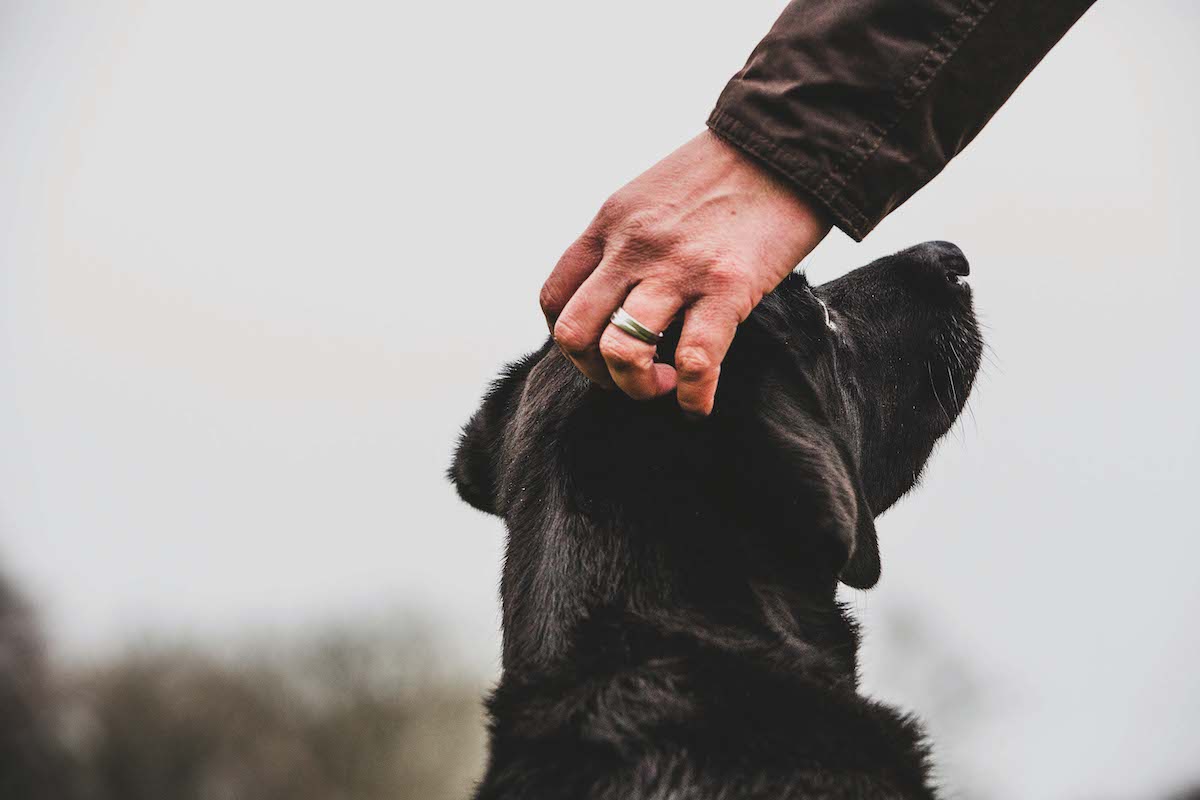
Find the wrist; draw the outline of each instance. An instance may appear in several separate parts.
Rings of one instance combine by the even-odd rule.
[[[711,159],[724,164],[738,183],[749,188],[755,198],[758,212],[769,218],[776,233],[785,237],[796,255],[797,262],[809,253],[832,229],[832,220],[822,206],[776,171],[707,128],[696,140]]]

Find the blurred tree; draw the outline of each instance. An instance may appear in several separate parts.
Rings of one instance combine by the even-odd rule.
[[[0,574],[0,798],[21,798],[25,800],[58,799],[71,796],[71,771],[57,739],[52,712],[54,704],[43,645],[32,613],[4,576]]]
[[[449,674],[439,663],[427,638],[413,633],[393,634],[377,629],[340,630],[272,652],[260,642],[224,660],[189,648],[160,648],[126,655],[106,664],[80,667],[62,677],[51,675],[33,614],[0,575],[0,800],[444,800],[464,798],[482,769],[485,748],[480,685]]]
[[[70,714],[78,731],[75,753],[86,779],[84,800],[231,800],[245,798],[260,800],[436,800],[465,797],[483,762],[483,729],[478,686],[440,678],[428,665],[428,648],[419,637],[387,637],[376,632],[331,635],[274,657],[251,653],[224,662],[185,648],[132,655],[110,666],[82,674],[68,687]]]

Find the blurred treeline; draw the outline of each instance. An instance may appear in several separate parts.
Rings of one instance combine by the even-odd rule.
[[[221,657],[184,647],[145,649],[102,663],[65,670],[51,669],[33,616],[9,583],[0,576],[0,798],[6,800],[436,800],[466,798],[482,768],[484,744],[480,683],[450,676],[431,651],[428,640],[412,629],[337,631],[286,644],[257,643]]]
[[[181,646],[141,648],[103,662],[56,669],[50,664],[33,613],[0,574],[0,800],[451,800],[466,800],[483,767],[485,737],[481,700],[486,686],[455,671],[440,659],[430,639],[412,624],[333,629],[295,641],[257,641],[219,653]],[[887,661],[887,688],[914,699],[935,743],[935,757],[945,796],[957,800],[992,800],[987,780],[965,757],[989,704],[978,679],[911,615],[899,611],[882,625],[879,655]],[[1170,795],[1171,800],[1200,800],[1200,787]]]

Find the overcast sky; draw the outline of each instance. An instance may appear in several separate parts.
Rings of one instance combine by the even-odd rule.
[[[35,596],[64,657],[102,653],[145,634],[213,638],[253,628],[303,629],[320,621],[401,610],[430,620],[482,671],[496,668],[500,525],[460,504],[442,476],[456,433],[501,363],[537,346],[545,331],[535,304],[542,278],[610,192],[699,130],[720,89],[779,12],[779,0],[465,3],[409,3],[162,2],[48,3],[4,0],[0,23],[0,562]],[[885,578],[874,592],[848,594],[868,626],[866,686],[885,698],[919,704],[888,641],[891,614],[904,609],[936,633],[937,647],[965,664],[991,700],[972,731],[946,744],[947,757],[1005,798],[1148,797],[1200,773],[1199,527],[1192,507],[1200,473],[1197,257],[1200,9],[1187,0],[1107,1],[1092,10],[959,160],[859,246],[836,233],[806,265],[815,282],[925,238],[950,239],[964,248],[995,359],[975,389],[972,413],[937,453],[923,488],[879,521]]]

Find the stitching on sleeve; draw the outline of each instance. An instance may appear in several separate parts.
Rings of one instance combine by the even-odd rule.
[[[821,192],[829,191],[832,184],[836,184],[831,196],[835,198],[845,192],[845,185],[880,147],[889,134],[923,94],[935,78],[991,9],[996,5],[997,0],[967,0],[959,14],[927,52],[915,70],[903,84],[897,98],[895,110],[890,119],[868,126],[839,161],[835,163],[819,188]]]

